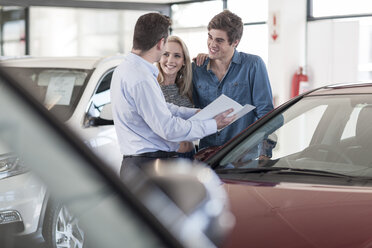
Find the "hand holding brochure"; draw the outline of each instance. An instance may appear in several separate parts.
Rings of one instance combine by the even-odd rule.
[[[189,119],[190,120],[205,120],[214,118],[217,115],[231,108],[235,109],[234,110],[233,112],[228,115],[230,116],[236,114],[236,117],[234,121],[230,123],[230,124],[237,120],[255,108],[255,106],[248,104],[247,104],[243,106],[237,102],[223,94],[222,94],[215,100]]]

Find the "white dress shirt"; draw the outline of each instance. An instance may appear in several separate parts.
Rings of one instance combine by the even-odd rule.
[[[192,108],[179,107],[166,102],[160,87],[157,81],[158,70],[155,66],[134,53],[129,53],[121,64],[114,71],[111,83],[111,97],[113,116],[116,131],[121,152],[124,155],[133,155],[147,152],[162,151],[178,151],[180,141],[191,141],[199,139],[214,133],[217,131],[217,125],[214,119],[203,121],[188,121],[187,119],[196,113],[196,109]]]

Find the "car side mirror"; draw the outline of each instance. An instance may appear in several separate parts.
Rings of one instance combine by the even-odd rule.
[[[109,103],[103,106],[99,116],[97,117],[92,117],[94,116],[87,117],[86,127],[93,126],[97,126],[112,125],[114,124],[112,114],[111,103]]]
[[[109,103],[103,106],[99,116],[101,119],[108,120],[113,120],[112,111],[111,103]]]

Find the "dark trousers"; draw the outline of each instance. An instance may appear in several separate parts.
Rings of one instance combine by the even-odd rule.
[[[125,177],[131,172],[129,171],[134,171],[138,169],[142,169],[149,163],[157,159],[165,160],[178,158],[178,156],[176,152],[170,152],[156,151],[158,152],[153,152],[140,154],[135,156],[123,156],[123,158],[120,171],[120,176],[121,180],[125,180]]]
[[[196,152],[195,149],[189,152],[183,153],[178,153],[178,157],[183,158],[187,158],[191,160],[193,160],[193,156],[194,156]]]

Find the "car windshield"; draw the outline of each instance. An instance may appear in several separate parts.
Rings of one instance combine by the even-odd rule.
[[[78,103],[86,85],[92,70],[56,68],[33,68],[7,67],[7,71],[12,75],[17,76],[19,80],[28,91],[40,102],[54,115],[63,122],[67,121],[71,116]]]
[[[287,109],[272,118],[242,141],[220,161],[217,171],[224,173],[234,173],[240,171],[266,170],[277,171],[281,169],[288,171],[308,171],[330,173],[337,175],[343,175],[360,178],[372,178],[372,157],[370,153],[372,149],[372,99],[369,94],[363,95],[313,96],[304,98]]]

